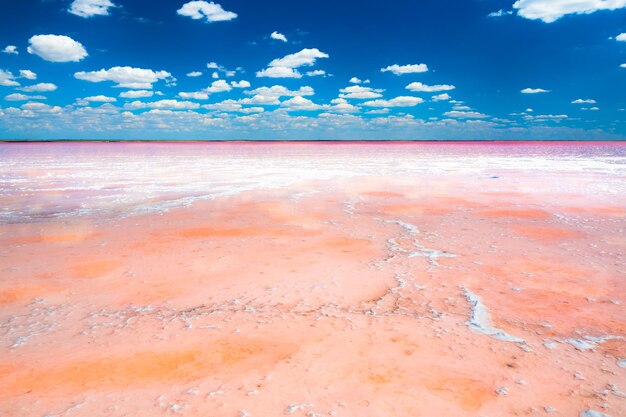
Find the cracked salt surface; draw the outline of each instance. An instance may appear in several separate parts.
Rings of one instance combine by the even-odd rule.
[[[599,343],[602,343],[608,340],[624,340],[624,337],[620,336],[609,335],[607,336],[597,337],[587,336],[583,336],[583,338],[574,338],[566,339],[565,342],[573,346],[580,351],[593,350],[597,347]]]
[[[397,252],[401,252],[406,253],[408,258],[419,257],[424,257],[429,259],[431,266],[439,266],[438,259],[441,258],[454,258],[458,255],[435,249],[428,248],[421,244],[415,238],[412,243],[414,247],[418,249],[418,251],[409,251],[400,247],[395,239],[389,239],[388,241],[390,250]],[[415,237],[420,233],[419,228],[413,224],[398,220],[385,220],[385,223],[397,224],[407,231],[410,236]]]
[[[494,328],[491,322],[490,314],[488,309],[482,302],[481,298],[473,293],[465,287],[461,286],[463,294],[472,307],[470,318],[470,320],[466,323],[473,332],[487,335],[499,340],[516,343],[526,343],[526,340],[510,335],[502,330]]]

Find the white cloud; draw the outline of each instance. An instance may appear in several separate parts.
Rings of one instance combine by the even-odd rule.
[[[318,58],[327,58],[330,56],[316,48],[312,48],[310,49],[306,48],[296,53],[288,55],[282,58],[276,59],[270,62],[269,67],[278,67],[297,68],[303,66],[312,66]]]
[[[192,71],[194,72],[187,73],[186,76],[189,77],[198,77],[203,75],[203,73],[199,71]]]
[[[244,80],[243,80],[236,82],[237,81],[233,81],[230,83],[232,87],[237,88],[247,88],[251,86],[251,85],[248,81]]]
[[[5,100],[10,101],[26,101],[36,99],[46,99],[46,97],[42,96],[39,95],[35,96],[26,95],[18,93],[14,93],[6,96],[5,95]]]
[[[296,53],[271,61],[268,68],[256,73],[256,77],[285,78],[301,78],[302,74],[294,68],[305,66],[310,66],[314,65],[317,59],[330,57],[329,55],[316,48],[306,48]]]
[[[600,109],[599,107],[593,106],[595,107],[587,108],[581,108],[581,110],[586,111],[599,111]]]
[[[58,106],[51,106],[43,103],[33,102],[28,102],[21,106],[22,109],[40,113],[62,113],[62,108]]]
[[[261,113],[265,111],[263,107],[253,107],[243,108],[239,102],[235,100],[229,99],[221,102],[204,105],[201,107],[211,110],[217,110],[225,112],[229,112],[252,113]]]
[[[518,0],[513,5],[514,9],[518,9],[517,14],[528,19],[539,19],[546,23],[551,23],[568,14],[589,14],[601,10],[613,10],[626,7],[626,0]]]
[[[279,85],[275,85],[271,87],[262,87],[246,92],[248,94],[260,95],[278,97],[289,96],[293,97],[298,96],[307,96],[314,95],[314,89],[309,86],[305,86],[301,87],[297,90],[290,90],[283,86]]]
[[[260,94],[257,94],[249,98],[244,98],[239,101],[244,104],[261,105],[279,105],[280,101],[278,100],[279,96],[268,96]]]
[[[385,68],[381,68],[381,72],[391,72],[396,75],[399,75],[411,73],[420,73],[427,72],[428,68],[426,64],[417,64],[401,65],[395,64]]]
[[[626,63],[622,64],[619,66],[622,68],[626,68]]]
[[[312,111],[321,109],[324,107],[316,104],[310,100],[301,96],[296,96],[281,103],[281,107],[285,107],[289,110],[300,111]]]
[[[182,98],[189,99],[204,100],[208,99],[210,94],[231,91],[233,87],[224,80],[219,79],[215,81],[208,87],[197,92],[182,92],[177,95]]]
[[[358,85],[354,85],[342,89],[341,88],[339,98],[362,99],[368,99],[382,97],[380,93],[385,90],[379,89],[373,89],[369,87],[363,87]]]
[[[273,31],[270,36],[272,39],[279,40],[285,42],[287,42],[288,41],[285,35],[276,31]]]
[[[203,90],[204,91],[208,93],[216,93],[228,91],[232,90],[232,88],[226,81],[222,80],[215,80],[211,85],[211,86]]]
[[[139,98],[152,97],[154,93],[152,91],[146,90],[133,90],[129,91],[126,91],[119,94],[120,97],[125,98]]]
[[[87,102],[99,102],[106,103],[115,102],[118,100],[115,98],[102,95],[99,95],[95,96],[91,96],[80,99]]]
[[[28,92],[48,92],[57,90],[57,86],[55,84],[51,83],[41,83],[37,84],[20,88],[21,91]]]
[[[20,77],[23,78],[31,80],[35,80],[37,78],[37,74],[32,71],[28,70],[20,70]]]
[[[546,114],[548,115],[538,115],[534,116],[530,115],[525,116],[524,119],[529,120],[543,121],[550,120],[560,121],[569,118],[569,116],[564,114],[558,115]]]
[[[437,95],[436,95],[432,97],[432,100],[435,101],[446,101],[451,99],[451,97],[449,94],[445,93]]]
[[[522,90],[521,89],[521,93],[526,94],[530,94],[547,93],[551,91],[539,88],[526,88]]]
[[[455,118],[468,119],[478,119],[490,117],[486,115],[478,112],[472,111],[456,111],[454,110],[444,113],[444,116]]]
[[[306,75],[309,76],[321,76],[326,75],[326,71],[322,70],[313,70],[315,71],[310,71],[306,72]]]
[[[337,98],[330,101],[334,105],[329,108],[330,111],[341,113],[354,113],[359,111],[358,107],[348,103],[345,99],[341,98]]]
[[[251,98],[246,98],[239,101],[244,104],[269,105],[276,105],[280,104],[279,98],[284,96],[289,97],[314,95],[314,89],[309,86],[305,86],[301,87],[297,90],[290,90],[283,86],[275,85],[271,87],[261,87],[250,91],[246,91],[246,94],[253,95]]]
[[[169,99],[152,102],[146,102],[136,101],[129,103],[127,103],[124,107],[128,109],[144,109],[148,108],[153,109],[171,109],[175,110],[188,109],[196,109],[201,106],[197,103],[186,101],[181,101]]]
[[[5,71],[1,69],[0,70],[0,86],[4,86],[8,87],[19,86],[19,82],[15,81],[14,78],[15,78],[13,74],[9,71]]]
[[[571,102],[573,104],[596,104],[597,102],[596,100],[592,99],[578,99]]]
[[[106,81],[111,81],[117,83],[116,87],[136,89],[152,89],[152,84],[162,79],[167,79],[171,77],[171,73],[164,71],[155,71],[148,69],[135,68],[126,66],[122,67],[117,66],[107,70],[103,69],[97,71],[85,72],[81,71],[74,74],[75,78],[96,83]]]
[[[298,71],[292,68],[284,67],[269,67],[269,68],[256,72],[256,77],[279,78],[302,78],[302,74]]]
[[[96,16],[105,16],[110,14],[108,9],[116,6],[109,0],[74,0],[71,5],[68,11],[72,14],[85,18]]]
[[[82,44],[67,36],[59,35],[35,35],[29,39],[30,46],[26,49],[30,54],[34,54],[47,61],[54,62],[77,62],[85,58],[88,54]]]
[[[451,85],[431,85],[433,86],[426,85],[420,82],[413,82],[406,86],[406,89],[415,92],[431,92],[450,91],[455,89],[455,86]]]
[[[488,14],[488,17],[502,17],[508,15],[512,15],[513,13],[514,12],[509,10],[509,11],[502,9],[499,10]]]
[[[189,17],[196,20],[200,19],[204,19],[208,22],[227,21],[234,19],[238,16],[236,13],[225,11],[222,6],[213,2],[199,1],[190,1],[182,6],[177,12],[180,15]]]
[[[618,41],[626,42],[626,33],[622,33],[615,37],[617,38],[614,38]]]
[[[388,100],[378,100],[370,101],[363,103],[364,106],[373,107],[412,107],[424,102],[423,98],[408,96],[401,96]]]
[[[349,81],[351,83],[355,84],[359,84],[363,81],[362,80],[356,77],[352,77]]]
[[[209,98],[209,94],[207,92],[203,92],[199,91],[201,92],[181,92],[177,95],[184,99],[207,100]]]
[[[7,45],[2,51],[3,53],[10,54],[19,54],[19,53],[16,46],[12,45]]]

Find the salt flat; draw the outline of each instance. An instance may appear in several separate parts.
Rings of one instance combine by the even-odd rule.
[[[73,143],[0,144],[0,415],[15,416],[398,416],[609,415],[626,415],[626,264],[626,144],[590,143],[325,143]]]

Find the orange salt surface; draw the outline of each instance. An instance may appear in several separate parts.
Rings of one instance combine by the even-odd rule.
[[[391,173],[307,179],[277,186],[252,189],[154,212],[141,212],[126,216],[82,214],[0,224],[0,416],[113,416],[371,416],[577,416],[589,409],[614,417],[626,415],[626,334],[624,240],[626,193],[586,193],[591,182],[603,180],[620,190],[623,184],[592,171],[579,174],[587,179],[585,189],[562,188],[576,177],[557,173],[547,182],[544,172],[519,169],[497,173],[512,178],[507,184],[492,175],[426,174],[415,177]]]

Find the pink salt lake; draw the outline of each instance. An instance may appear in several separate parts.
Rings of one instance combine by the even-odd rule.
[[[0,417],[179,416],[228,417],[321,416],[353,417],[514,416],[626,416],[626,143],[454,143],[64,143],[0,145]]]

